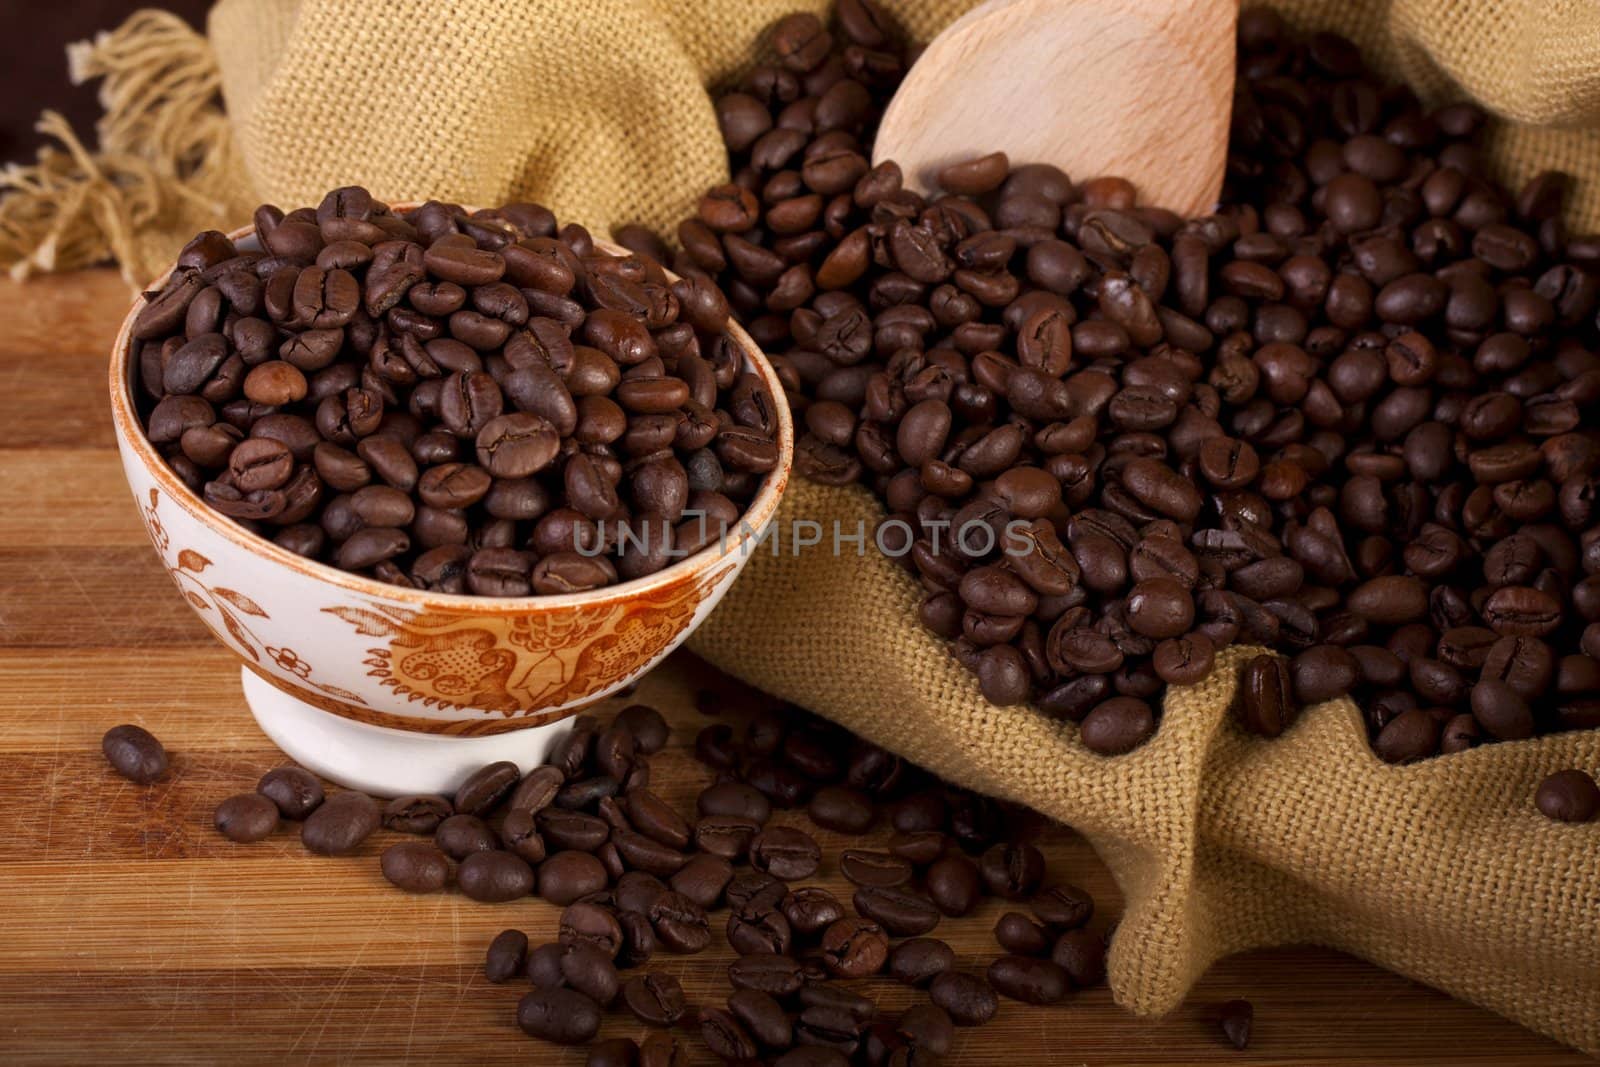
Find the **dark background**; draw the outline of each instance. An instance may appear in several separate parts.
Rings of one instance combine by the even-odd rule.
[[[135,0],[0,0],[0,69],[8,72],[0,85],[0,162],[31,162],[42,139],[32,130],[40,112],[48,107],[63,112],[86,144],[94,145],[93,124],[101,113],[96,99],[97,83],[74,87],[68,82],[65,46],[68,42],[91,38],[102,29],[113,29],[140,7],[163,7],[177,12],[201,29],[211,0],[170,0],[140,3]]]

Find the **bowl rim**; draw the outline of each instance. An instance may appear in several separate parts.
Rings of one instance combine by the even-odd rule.
[[[737,522],[718,543],[648,575],[582,593],[504,597],[441,593],[390,584],[295,554],[213,510],[181,481],[147,438],[133,402],[132,326],[146,302],[145,293],[160,290],[178,267],[175,262],[136,297],[117,334],[109,363],[109,385],[113,421],[124,450],[132,453],[157,484],[184,510],[212,531],[251,553],[315,580],[376,599],[402,602],[409,607],[473,614],[527,613],[542,610],[610,606],[691,579],[733,556],[740,567],[759,546],[746,549],[750,542],[763,535],[790,480],[794,455],[793,421],[787,402],[776,402],[779,460]],[[781,381],[765,354],[739,323],[730,317],[726,330],[740,346],[747,362],[777,400],[786,396]],[[632,255],[631,251],[610,240],[593,237],[596,248],[613,254]],[[251,225],[228,232],[229,240],[240,241],[255,231]],[[391,211],[413,210],[419,203],[405,200],[389,206]],[[680,276],[662,265],[670,280]]]

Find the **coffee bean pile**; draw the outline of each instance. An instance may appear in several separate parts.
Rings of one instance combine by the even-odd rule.
[[[293,552],[395,585],[499,597],[582,592],[650,574],[715,542],[738,518],[778,458],[774,401],[728,332],[725,298],[702,278],[670,281],[657,261],[599,251],[587,232],[530,203],[472,212],[434,201],[396,213],[358,187],[331,191],[316,209],[258,208],[254,228],[263,251],[243,251],[218,231],[203,233],[187,244],[169,281],[147,298],[132,328],[146,433],[184,482],[216,510]]]
[[[533,948],[521,931],[505,930],[488,948],[484,973],[494,982],[526,976],[535,988],[518,1003],[517,1023],[532,1036],[568,1045],[592,1040],[607,1009],[625,1010],[646,1026],[696,1029],[707,1048],[723,1059],[798,1064],[934,1062],[950,1050],[955,1026],[979,1026],[995,1016],[1001,995],[1032,1004],[1058,1003],[1073,989],[1103,981],[1105,941],[1087,928],[1094,901],[1073,885],[1047,885],[1045,857],[1032,845],[1005,840],[1002,808],[978,795],[947,787],[896,757],[821,720],[793,710],[757,714],[740,733],[724,722],[708,726],[696,738],[695,753],[718,777],[699,794],[692,817],[676,811],[637,780],[642,762],[666,740],[666,726],[653,711],[634,704],[609,729],[582,717],[549,763],[511,787],[499,839],[537,864],[537,893],[564,908],[558,941]],[[1004,953],[983,976],[958,970],[951,946],[928,935],[946,918],[968,915],[986,894],[1026,904],[1031,913],[1009,912],[995,930]],[[731,992],[724,1004],[692,1007],[673,975],[648,966],[655,952],[697,953],[711,946],[718,928],[739,957],[727,968]],[[837,858],[839,871],[855,888],[848,905],[822,886],[800,884],[818,874],[825,857],[815,837],[797,826],[771,820],[775,810],[803,806],[815,825],[854,837],[884,820],[896,831],[884,849],[846,848]],[[873,1001],[837,983],[885,974],[928,991],[928,999],[891,1020],[879,1018]],[[646,1055],[647,1044],[599,1045],[590,1062],[630,1062]],[[492,830],[484,828],[482,856],[494,856]],[[464,862],[456,880],[467,891]]]
[[[926,590],[919,617],[975,674],[986,699],[1080,722],[1084,744],[1106,755],[1127,751],[1152,735],[1163,688],[1205,678],[1219,649],[1241,642],[1277,649],[1245,670],[1238,716],[1251,731],[1276,736],[1304,706],[1354,692],[1380,758],[1397,763],[1551,731],[1600,727],[1600,435],[1592,427],[1600,395],[1600,237],[1567,235],[1560,221],[1565,176],[1543,173],[1514,196],[1491,180],[1473,144],[1486,116],[1470,104],[1425,110],[1410,92],[1375,82],[1352,43],[1327,33],[1297,42],[1268,9],[1243,12],[1225,200],[1215,214],[1188,220],[1138,203],[1134,187],[1113,176],[1077,183],[1055,168],[991,155],[950,165],[927,196],[909,190],[895,162],[869,163],[874,124],[905,69],[905,52],[864,0],[838,8],[830,30],[810,14],[783,19],[771,35],[776,57],[716,102],[733,172],[679,228],[681,272],[714,280],[779,367],[804,433],[796,467],[823,484],[867,484],[890,513],[880,533]]]
[[[534,987],[518,1002],[516,1021],[528,1034],[561,1044],[589,1043],[607,1010],[625,1012],[657,1032],[640,1044],[597,1043],[590,1062],[648,1063],[677,1047],[668,1029],[693,1030],[720,1057],[798,1065],[935,1063],[951,1049],[955,1028],[981,1025],[997,1015],[1001,995],[1028,1004],[1051,1004],[1104,981],[1105,938],[1089,928],[1095,905],[1086,891],[1049,878],[1043,853],[1014,837],[1030,823],[990,799],[952,786],[831,724],[792,708],[767,708],[734,725],[719,721],[699,731],[693,752],[715,774],[688,812],[680,812],[650,789],[650,758],[668,743],[669,726],[654,708],[634,703],[607,724],[581,715],[544,765],[523,776],[512,763],[492,763],[470,776],[453,797],[416,794],[381,803],[356,791],[327,792],[315,775],[294,766],[273,769],[251,791],[223,799],[214,813],[216,830],[236,843],[258,842],[296,821],[304,848],[319,855],[350,856],[380,830],[403,836],[383,849],[378,865],[386,881],[412,894],[455,888],[474,900],[495,904],[536,895],[562,909],[558,941],[537,947],[519,930],[505,930],[488,945],[483,973],[493,983],[526,980]],[[731,992],[721,1004],[691,1006],[673,975],[649,964],[658,953],[695,954],[713,946],[719,929],[738,957],[726,970]],[[983,974],[959,970],[954,949],[931,935],[946,920],[967,916],[990,896],[1017,903],[994,927],[1001,954]],[[160,743],[136,726],[109,731],[104,748],[118,772],[145,781]],[[892,1018],[881,1017],[874,1001],[843,983],[883,976],[926,990],[928,998]],[[848,847],[827,858],[813,834],[774,814],[801,808],[815,825],[853,839],[885,826],[893,832],[882,848]],[[827,861],[856,888],[847,902],[820,885],[807,885]],[[707,692],[702,709],[720,713],[720,697]]]

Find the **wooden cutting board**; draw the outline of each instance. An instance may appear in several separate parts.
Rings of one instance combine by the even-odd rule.
[[[489,986],[479,972],[485,943],[508,925],[526,930],[535,943],[554,938],[557,910],[535,899],[490,907],[453,895],[407,898],[380,879],[376,855],[392,837],[376,834],[356,857],[332,861],[304,854],[292,832],[252,846],[230,845],[210,829],[213,806],[281,760],[242,705],[237,668],[175,594],[147,543],[119,469],[104,393],[106,351],[129,296],[113,272],[101,271],[21,285],[0,281],[0,819],[0,1061],[6,1064],[111,1063],[583,1063],[583,1053],[531,1042],[514,1027],[519,985]],[[1101,988],[1049,1009],[1004,1002],[994,1024],[959,1036],[952,1065],[1224,1063],[1585,1063],[1589,1060],[1497,1017],[1344,956],[1312,948],[1243,955],[1213,968],[1181,1011],[1154,1023],[1126,1015]],[[653,761],[654,778],[665,797],[685,809],[707,778],[684,749],[707,718],[692,709],[698,689],[724,690],[745,708],[760,698],[683,654],[646,680],[637,698],[660,706],[675,725],[674,746]],[[110,774],[98,751],[102,731],[125,720],[151,728],[173,752],[175,774],[156,788],[135,787]],[[1101,906],[1094,925],[1104,929],[1120,910],[1119,894],[1088,846],[1068,829],[1040,828],[1052,877],[1090,888]],[[696,1004],[725,997],[726,948],[696,957],[659,957],[658,966],[679,976]],[[967,967],[984,968],[997,952],[990,931],[1003,907],[991,901],[974,917],[940,925]],[[1256,1003],[1256,1041],[1245,1054],[1224,1045],[1213,1023],[1214,1005],[1237,996]],[[861,984],[885,1009],[900,1009],[920,996],[886,981]],[[602,1035],[639,1035],[640,1026],[613,1014]],[[820,881],[843,895],[846,887],[830,863]]]

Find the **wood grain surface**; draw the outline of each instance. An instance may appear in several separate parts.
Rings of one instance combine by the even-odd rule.
[[[6,1064],[111,1063],[583,1063],[583,1054],[530,1041],[513,1024],[520,985],[490,986],[479,973],[484,946],[500,928],[521,927],[536,943],[553,938],[558,910],[535,899],[487,906],[450,893],[414,899],[391,889],[378,873],[377,856],[394,835],[377,834],[351,859],[324,859],[305,854],[292,830],[250,847],[228,844],[210,828],[213,806],[282,760],[243,707],[237,667],[176,596],[147,543],[118,467],[104,394],[105,352],[129,295],[109,270],[18,285],[0,281],[0,728],[0,1061]],[[1159,1021],[1131,1018],[1100,988],[1048,1009],[1005,1002],[992,1025],[959,1035],[954,1065],[1267,1063],[1278,1064],[1584,1063],[1593,1062],[1493,1015],[1339,954],[1309,948],[1240,955],[1213,968],[1182,1009]],[[732,718],[761,699],[682,654],[644,681],[637,698],[660,706],[676,727],[671,748],[653,760],[654,783],[669,800],[685,808],[707,777],[684,748],[709,719],[692,709],[695,692],[707,688],[728,693]],[[145,725],[167,743],[175,773],[153,788],[134,787],[111,774],[98,752],[102,731],[125,720]],[[1120,911],[1118,891],[1085,842],[1065,827],[1038,827],[1052,876],[1093,891],[1103,929]],[[692,957],[659,956],[656,965],[679,976],[696,1004],[722,999],[727,948]],[[990,931],[1003,907],[990,901],[973,917],[940,926],[967,967],[984,968],[997,952]],[[1242,1054],[1223,1043],[1213,1021],[1216,1004],[1238,996],[1256,1004],[1256,1041]],[[890,1011],[920,996],[886,981],[859,984]],[[601,1034],[638,1036],[639,1025],[612,1014]],[[845,885],[829,861],[819,880],[839,892]]]

